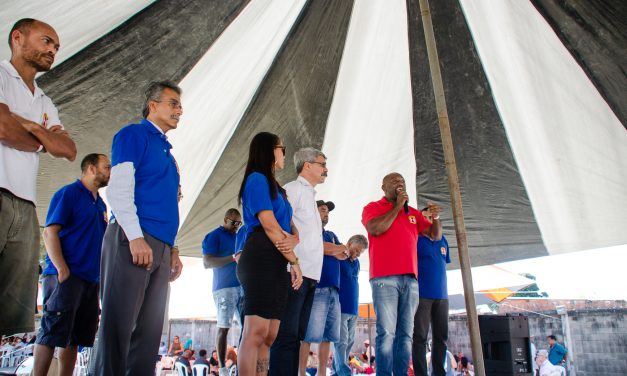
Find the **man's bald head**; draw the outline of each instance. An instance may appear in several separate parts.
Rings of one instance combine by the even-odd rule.
[[[32,27],[38,24],[44,25],[50,28],[50,26],[42,22],[35,19],[29,18],[24,18],[19,20],[14,24],[9,33],[8,38],[8,43],[11,49],[13,49],[13,45],[12,38],[14,31],[18,31],[24,35],[28,36]]]
[[[12,62],[17,63],[23,62],[33,67],[39,72],[50,70],[59,47],[59,38],[55,30],[49,25],[43,22],[30,18],[25,18],[16,22],[9,33],[8,40],[12,53]]]
[[[401,173],[393,172],[386,175],[383,179],[381,188],[384,192],[387,199],[391,201],[395,201],[399,191],[406,191],[405,181]]]

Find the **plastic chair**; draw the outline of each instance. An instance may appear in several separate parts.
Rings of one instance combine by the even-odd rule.
[[[237,366],[236,365],[232,365],[228,372],[228,375],[231,376],[238,376]]]
[[[192,372],[193,376],[208,376],[209,374],[209,366],[204,364],[194,364],[192,367]]]
[[[176,370],[179,376],[190,376],[187,369],[187,366],[180,362],[175,362],[174,367],[175,365],[175,370]]]

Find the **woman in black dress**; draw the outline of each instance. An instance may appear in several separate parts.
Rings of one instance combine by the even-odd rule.
[[[239,193],[245,225],[240,231],[244,231],[245,244],[237,266],[237,275],[244,291],[244,325],[238,360],[238,371],[241,376],[267,374],[269,362],[269,349],[277,335],[281,317],[286,306],[288,288],[298,289],[302,283],[302,273],[298,264],[298,259],[293,251],[298,242],[298,233],[292,221],[292,209],[288,201],[284,190],[275,180],[275,171],[284,168],[285,150],[279,137],[271,133],[261,132],[256,135],[251,142],[245,175]],[[291,266],[288,273],[287,268],[288,261]]]

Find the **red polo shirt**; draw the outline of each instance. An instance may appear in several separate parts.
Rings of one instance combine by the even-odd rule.
[[[416,246],[419,234],[432,224],[415,208],[410,207],[408,215],[401,209],[388,231],[378,236],[374,236],[368,232],[370,267],[370,279],[387,276],[409,274],[414,274],[417,279],[418,270]],[[368,222],[392,210],[393,206],[384,196],[381,200],[369,203],[362,211],[362,224],[367,228]]]

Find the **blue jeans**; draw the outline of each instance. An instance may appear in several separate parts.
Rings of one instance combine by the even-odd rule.
[[[239,318],[240,314],[242,297],[243,296],[241,286],[229,287],[220,289],[213,292],[213,297],[217,312],[217,328],[231,328],[234,315],[237,313]]]
[[[397,275],[375,278],[369,281],[372,289],[373,303],[376,316],[376,351],[377,375],[383,376],[396,375],[406,375],[412,348],[412,341],[414,318],[419,299],[419,292],[417,280],[414,275]]]
[[[338,290],[334,287],[327,287],[323,288],[316,288],[307,329],[304,342],[310,343],[333,342],[339,341],[340,333],[340,326],[341,314]]]
[[[351,370],[348,364],[348,359],[351,350],[354,344],[354,334],[358,316],[356,315],[341,313],[340,334],[340,340],[336,343],[334,343],[333,369],[335,374],[339,376],[351,376]]]

